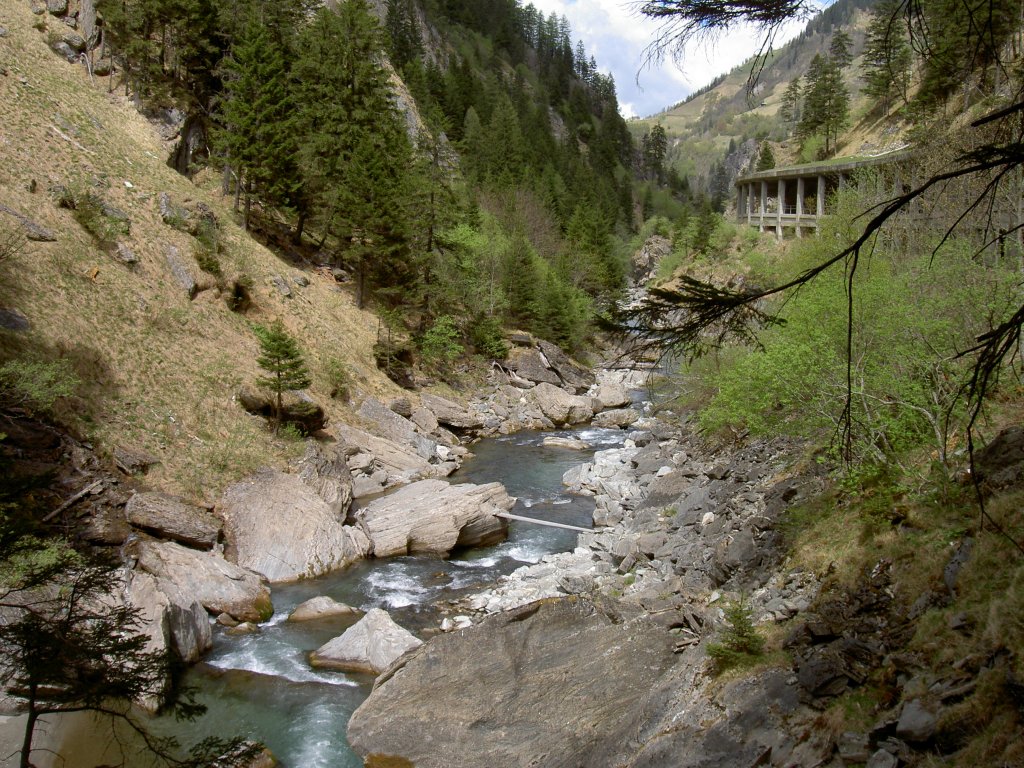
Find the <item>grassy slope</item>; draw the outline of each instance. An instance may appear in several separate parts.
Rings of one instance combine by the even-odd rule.
[[[330,398],[323,363],[332,356],[348,363],[360,391],[388,397],[398,391],[375,367],[371,353],[378,322],[374,315],[356,309],[350,292],[339,289],[332,278],[283,262],[234,225],[229,200],[197,187],[164,164],[169,146],[123,96],[106,93],[106,79],[91,83],[83,67],[65,63],[46,47],[46,33],[32,27],[42,19],[51,30],[63,25],[51,16],[32,16],[27,3],[6,2],[0,12],[0,22],[10,33],[0,40],[0,66],[8,70],[0,80],[3,118],[0,122],[0,202],[29,216],[59,235],[55,243],[31,243],[15,262],[7,264],[0,290],[0,305],[17,308],[30,318],[33,330],[26,334],[0,333],[4,354],[22,351],[70,359],[84,382],[78,398],[60,414],[107,453],[117,445],[134,445],[154,453],[163,462],[149,473],[150,484],[210,501],[226,483],[263,464],[283,464],[299,447],[270,437],[261,420],[248,416],[232,399],[239,386],[255,380],[257,344],[248,324],[281,318],[300,343],[315,380],[310,393],[326,407],[333,423],[351,418],[345,407]],[[191,257],[194,239],[164,224],[157,213],[157,195],[166,191],[176,203],[201,200],[216,211],[226,248],[220,259],[226,277],[246,275],[252,279],[254,306],[244,317],[230,312],[210,276],[201,273]],[[88,183],[109,202],[131,215],[131,235],[123,240],[140,259],[132,270],[103,251],[67,210],[58,209],[48,191],[51,184]],[[171,275],[164,256],[164,244],[176,245],[206,289],[190,301]],[[295,277],[304,271],[311,283],[285,300],[271,284],[273,275]],[[34,194],[27,191],[32,180],[38,184]]]
[[[631,123],[638,136],[658,122],[664,125],[674,149],[675,165],[681,173],[707,175],[713,162],[723,157],[731,138],[737,141],[758,131],[767,131],[773,140],[782,135],[782,127],[778,115],[782,97],[791,79],[802,76],[816,53],[827,53],[830,36],[815,34],[789,42],[773,53],[758,78],[758,89],[750,101],[747,95],[747,83],[750,73],[750,61],[730,71],[722,83],[687,102],[680,103],[660,114]],[[839,154],[843,155],[891,149],[901,143],[905,126],[867,112],[872,105],[861,94],[861,59],[858,55],[844,72],[844,79],[851,94],[850,127],[841,138]],[[797,163],[798,143],[790,138],[774,145],[777,165]],[[844,27],[855,39],[854,50],[859,54],[869,18],[865,11],[856,11],[852,24]]]

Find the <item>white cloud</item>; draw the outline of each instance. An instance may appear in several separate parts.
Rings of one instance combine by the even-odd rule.
[[[715,41],[689,49],[682,60],[683,69],[668,59],[659,65],[644,67],[644,52],[657,35],[658,24],[636,12],[637,3],[627,0],[523,0],[524,4],[529,1],[547,16],[553,12],[569,19],[574,40],[582,40],[589,56],[593,55],[600,69],[614,76],[622,113],[627,116],[648,116],[681,101],[694,90],[708,83],[716,76],[730,70],[756,53],[761,42],[754,29],[748,28],[735,30]],[[776,40],[777,46],[796,35],[804,25],[800,22],[789,25]]]

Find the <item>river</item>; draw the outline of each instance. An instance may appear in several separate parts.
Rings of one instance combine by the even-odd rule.
[[[538,562],[545,554],[573,549],[577,534],[569,531],[512,521],[508,539],[496,546],[459,552],[449,560],[418,556],[365,561],[336,574],[273,588],[274,616],[254,635],[233,636],[222,629],[215,630],[213,651],[188,673],[187,682],[199,690],[199,700],[209,708],[205,716],[191,725],[171,727],[185,743],[207,736],[239,735],[266,743],[283,765],[292,768],[344,768],[364,765],[348,745],[345,736],[349,716],[369,694],[372,677],[312,669],[307,662],[308,653],[344,631],[356,619],[343,617],[303,623],[286,622],[287,616],[301,601],[323,594],[363,610],[385,608],[398,623],[424,639],[440,625],[437,603],[479,590],[522,565]],[[594,451],[623,444],[626,432],[619,429],[583,429],[524,433],[483,440],[470,447],[475,454],[450,479],[452,483],[500,481],[517,500],[513,513],[585,527],[591,526],[592,499],[568,495],[560,480],[567,469],[589,460]],[[592,447],[588,452],[542,446],[542,440],[550,435],[583,439]]]

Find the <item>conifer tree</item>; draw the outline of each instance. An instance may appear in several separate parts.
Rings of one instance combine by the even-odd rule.
[[[799,121],[801,116],[801,107],[802,90],[799,76],[791,80],[782,96],[779,112],[780,117],[786,122],[791,123],[795,123]]]
[[[829,57],[839,69],[844,69],[849,66],[853,59],[852,50],[852,41],[849,35],[842,29],[837,29],[832,38],[829,50]]]
[[[322,7],[300,37],[296,69],[301,133],[300,157],[304,175],[322,231],[322,243],[329,235],[336,239],[339,261],[348,260],[358,273],[358,305],[363,306],[372,282],[374,290],[399,287],[411,277],[404,260],[408,234],[405,205],[408,195],[408,170],[412,164],[412,148],[396,109],[387,73],[381,64],[383,35],[365,0],[348,0],[338,6],[337,14]]]
[[[865,93],[880,102],[884,113],[888,113],[895,98],[901,98],[906,101],[910,75],[911,52],[903,24],[901,6],[898,0],[882,0],[872,10],[867,32],[863,57]]]
[[[400,71],[422,54],[422,45],[414,8],[412,0],[387,0],[385,24],[388,40],[388,51],[392,64]]]
[[[842,78],[839,68],[828,58],[817,54],[812,60],[806,75],[807,82],[803,113],[797,132],[804,140],[818,133],[825,139],[825,155],[834,147],[840,133],[848,121],[849,103],[849,95]]]
[[[295,105],[291,97],[288,66],[279,42],[274,40],[269,30],[255,14],[250,16],[224,62],[224,96],[218,111],[222,126],[214,134],[216,144],[224,154],[226,162],[234,167],[236,179],[236,211],[239,197],[244,197],[244,226],[249,229],[250,200],[254,196],[271,206],[287,205],[294,197],[300,181],[294,160],[297,149],[293,116]]]
[[[310,386],[311,380],[297,343],[286,331],[281,321],[277,320],[270,327],[254,325],[253,330],[259,340],[260,352],[256,362],[268,375],[257,380],[258,385],[270,391],[275,397],[274,435],[279,431],[283,409],[283,395],[285,391],[299,390]]]
[[[775,158],[770,143],[766,141],[762,142],[760,151],[756,165],[756,171],[759,172],[769,170],[775,168]]]

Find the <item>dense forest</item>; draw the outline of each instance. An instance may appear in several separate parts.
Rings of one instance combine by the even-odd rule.
[[[575,349],[590,337],[593,307],[623,287],[625,246],[636,226],[633,200],[634,146],[617,104],[614,82],[572,38],[567,21],[510,0],[485,3],[459,0],[416,5],[409,0],[389,0],[380,20],[362,0],[314,11],[305,2],[140,2],[100,2],[112,55],[125,68],[125,87],[147,105],[186,104],[192,134],[202,136],[187,172],[203,164],[224,170],[224,193],[233,194],[248,228],[268,234],[287,227],[294,243],[314,244],[330,262],[356,276],[360,304],[372,300],[418,334],[451,333],[485,354],[501,353],[501,327],[516,326]],[[416,102],[399,109],[393,74],[399,74]]]

